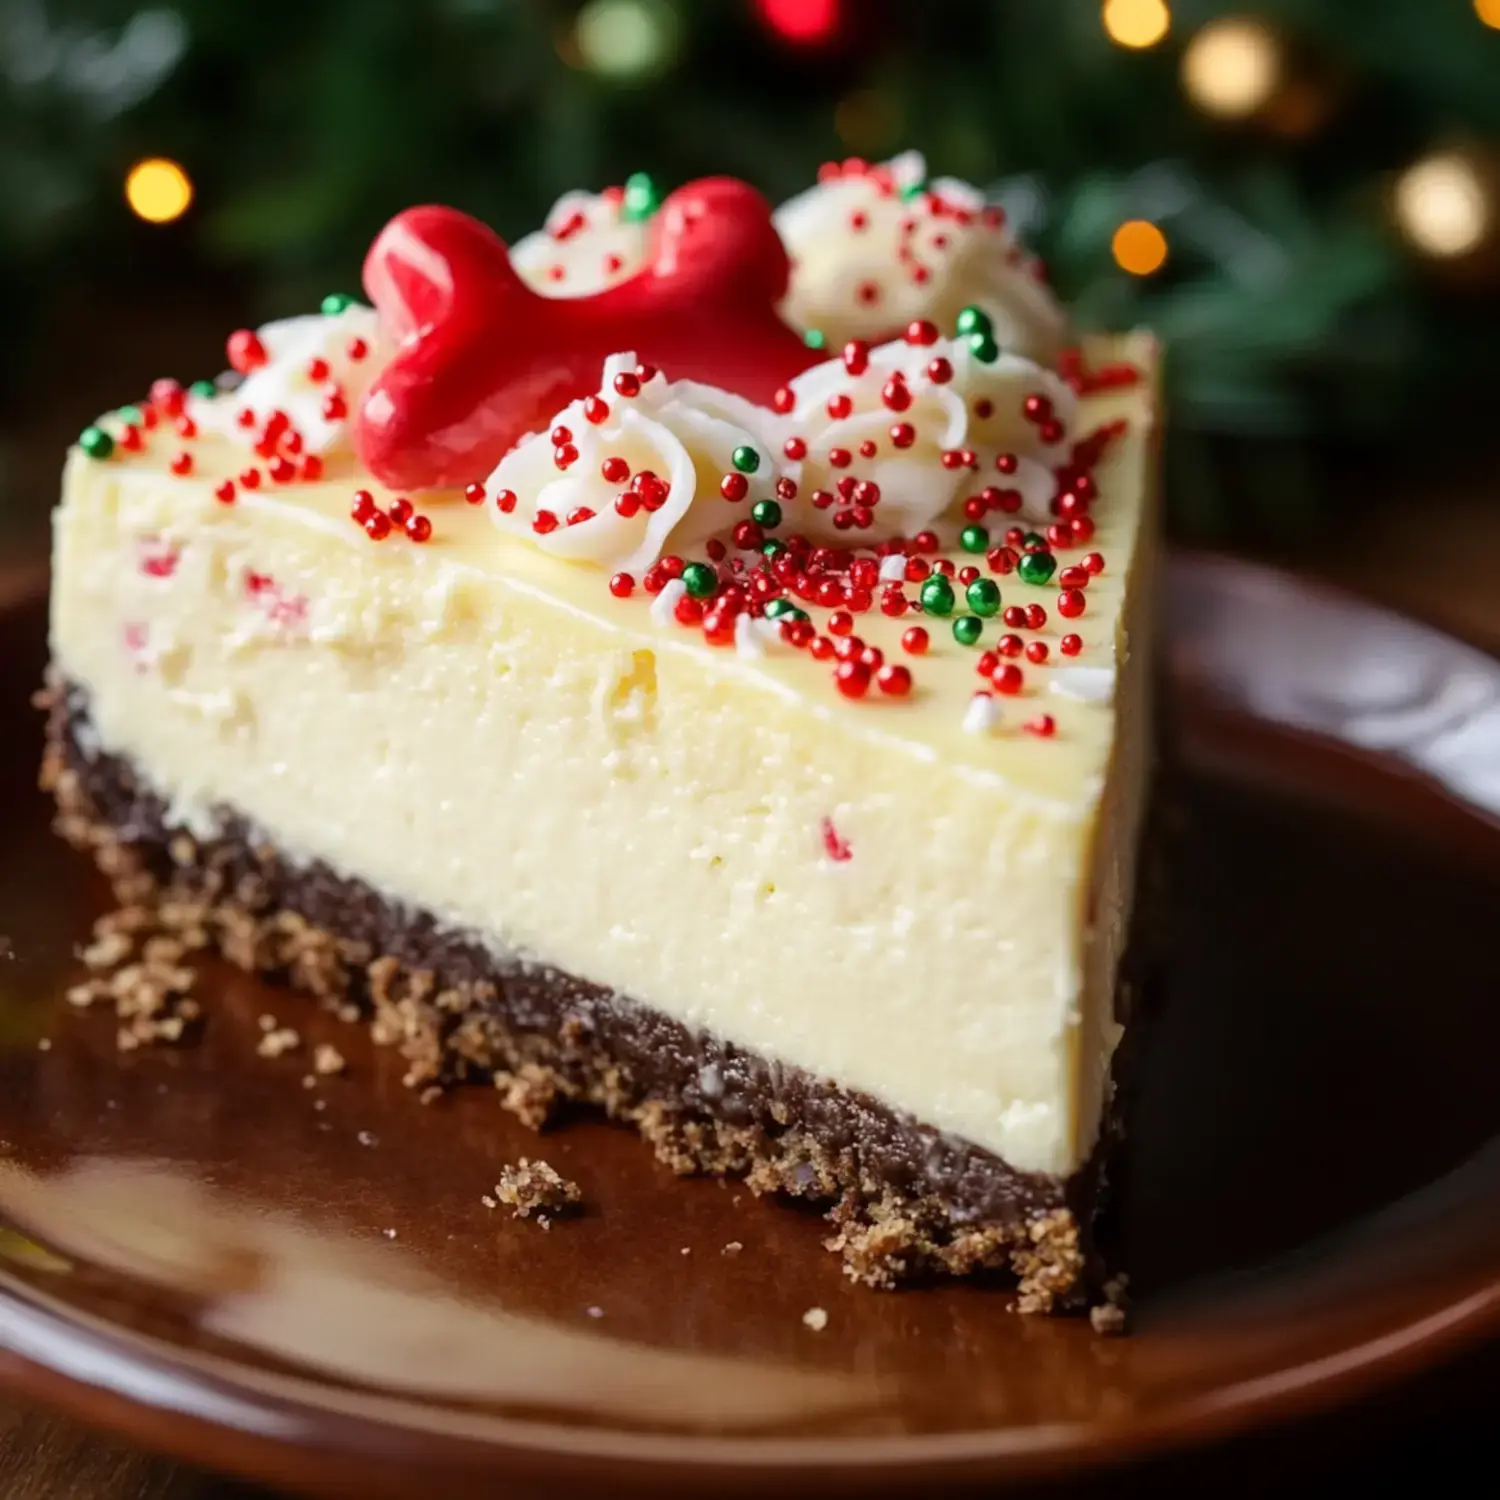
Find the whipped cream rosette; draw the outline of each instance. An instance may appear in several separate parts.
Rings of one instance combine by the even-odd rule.
[[[645,264],[649,235],[649,219],[626,216],[624,190],[613,188],[598,194],[574,190],[563,195],[548,213],[542,229],[522,238],[509,248],[511,262],[524,281],[537,293],[552,297],[590,296],[634,274]]]
[[[492,519],[504,530],[524,535],[551,554],[613,571],[642,572],[668,551],[682,552],[743,518],[743,507],[729,505],[720,493],[724,475],[745,471],[758,480],[770,473],[779,435],[775,414],[725,391],[688,381],[673,382],[657,371],[638,381],[635,354],[621,353],[605,361],[599,393],[570,403],[554,420],[549,431],[526,438],[503,459],[486,482]],[[621,395],[617,376],[636,394]]]
[[[972,350],[969,340],[939,338],[923,344],[899,340],[870,349],[862,369],[852,374],[845,359],[827,360],[791,382],[792,409],[785,419],[787,431],[805,443],[805,456],[784,470],[796,482],[795,527],[814,537],[865,543],[926,530],[968,497],[985,490],[995,491],[997,508],[1038,524],[1045,523],[1057,488],[1055,470],[1067,457],[1077,398],[1062,379],[1028,359],[1004,353],[987,362]],[[870,523],[852,530],[834,519],[852,503],[867,503]],[[1046,411],[1028,413],[1028,399],[1039,397]]]
[[[245,377],[234,391],[210,398],[192,397],[188,410],[201,430],[216,433],[252,448],[263,440],[268,422],[285,420],[284,432],[298,434],[300,452],[322,454],[350,448],[350,419],[392,352],[373,309],[352,301],[336,312],[297,316],[265,324],[253,333],[243,331],[231,340],[231,357]]]
[[[854,337],[872,341],[894,335],[912,319],[927,319],[947,328],[963,307],[976,304],[988,314],[1001,348],[1050,363],[1065,340],[1066,313],[1042,278],[1040,264],[1014,241],[1002,211],[973,186],[953,178],[926,179],[923,156],[911,151],[878,166],[856,161],[826,167],[818,184],[780,206],[774,220],[792,261],[790,288],[780,310],[797,328],[819,330],[833,349]]]

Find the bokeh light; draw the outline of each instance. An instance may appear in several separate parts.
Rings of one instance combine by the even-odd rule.
[[[577,15],[573,40],[580,65],[599,75],[625,80],[642,78],[665,69],[672,61],[679,38],[675,12],[659,0],[590,0]]]
[[[1247,118],[1263,108],[1276,88],[1282,70],[1279,41],[1264,24],[1251,18],[1230,17],[1208,23],[1190,40],[1182,59],[1183,88],[1192,102],[1207,113],[1223,118]]]
[[[1458,153],[1440,153],[1419,160],[1403,173],[1396,183],[1394,209],[1397,225],[1416,249],[1438,258],[1459,257],[1477,248],[1487,235],[1492,214],[1490,195],[1474,164]]]
[[[1171,15],[1165,0],[1105,0],[1102,10],[1103,27],[1110,39],[1121,46],[1137,49],[1149,48],[1162,41],[1170,29]]]
[[[802,45],[815,45],[829,40],[838,29],[840,21],[840,0],[758,0],[758,7],[767,25],[785,40]]]
[[[194,194],[193,184],[184,169],[176,162],[163,158],[150,158],[139,162],[131,168],[126,178],[124,190],[128,205],[137,216],[151,223],[167,223],[180,217],[191,204]]]
[[[1140,276],[1151,275],[1166,262],[1168,246],[1164,235],[1155,224],[1145,220],[1131,220],[1119,225],[1112,239],[1111,248],[1114,259],[1121,268],[1131,274]]]
[[[1480,21],[1491,28],[1500,29],[1500,0],[1474,0],[1474,10]]]

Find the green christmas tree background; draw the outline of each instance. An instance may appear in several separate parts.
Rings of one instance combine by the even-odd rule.
[[[932,170],[985,184],[1007,205],[1086,328],[1156,327],[1170,346],[1167,477],[1174,522],[1187,535],[1310,537],[1367,499],[1483,462],[1494,449],[1489,376],[1500,325],[1500,0],[925,0],[256,0],[0,0],[0,396],[14,427],[83,395],[82,364],[137,370],[144,329],[191,324],[179,347],[210,350],[227,324],[310,307],[330,288],[354,287],[363,249],[390,213],[419,200],[455,203],[513,238],[537,225],[558,193],[648,170],[666,187],[707,172],[741,174],[777,201],[808,184],[823,159],[922,149]],[[181,164],[195,190],[190,208],[168,224],[133,216],[122,189],[133,163],[160,156]],[[1168,255],[1150,275],[1122,270],[1112,247],[1120,224],[1141,218],[1162,230]],[[0,511],[20,499],[0,458]]]

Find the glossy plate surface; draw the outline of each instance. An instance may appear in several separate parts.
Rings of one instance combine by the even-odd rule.
[[[0,1379],[16,1390],[184,1456],[312,1489],[365,1495],[542,1490],[668,1494],[909,1490],[914,1481],[992,1483],[1165,1450],[1354,1395],[1500,1330],[1500,1096],[1493,1086],[1500,994],[1500,666],[1426,627],[1249,567],[1192,558],[1170,570],[1168,601],[1185,830],[1169,994],[1150,1034],[1122,1223],[1139,1299],[1133,1337],[1099,1340],[1085,1322],[1019,1319],[999,1289],[969,1286],[875,1295],[844,1282],[814,1217],[715,1182],[672,1178],[629,1133],[586,1120],[537,1140],[474,1089],[424,1108],[400,1085],[398,1063],[298,999],[215,965],[204,976],[212,1017],[198,1045],[119,1057],[108,1018],[71,1012],[60,998],[103,892],[84,862],[47,835],[48,807],[33,787],[40,728],[23,705],[42,668],[42,614],[36,603],[0,615],[0,1197]],[[540,1153],[583,1186],[588,1212],[547,1231],[482,1206],[500,1165]],[[306,1054],[269,1061],[254,1055],[264,1013],[342,1048],[350,1075],[305,1086]]]

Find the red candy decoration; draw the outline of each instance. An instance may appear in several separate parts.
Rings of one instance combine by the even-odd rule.
[[[488,228],[454,209],[432,206],[407,209],[382,230],[365,258],[364,285],[399,350],[373,385],[356,418],[354,443],[366,467],[392,488],[459,487],[486,476],[521,435],[538,429],[567,402],[595,389],[605,356],[629,348],[676,379],[701,379],[767,405],[779,387],[818,358],[775,314],[787,282],[787,259],[763,198],[735,179],[709,177],[671,193],[653,222],[652,248],[642,271],[588,298],[544,298],[528,290],[511,266],[505,244]]]

